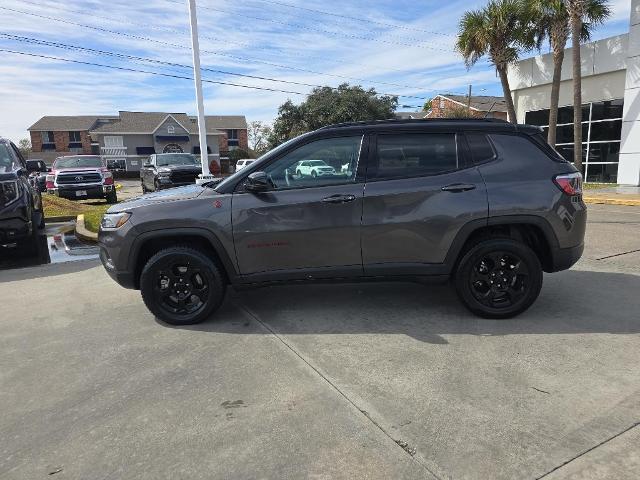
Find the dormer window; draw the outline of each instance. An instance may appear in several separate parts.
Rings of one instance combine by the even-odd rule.
[[[175,126],[173,125],[169,125],[167,128],[167,133],[170,134],[175,134]]]

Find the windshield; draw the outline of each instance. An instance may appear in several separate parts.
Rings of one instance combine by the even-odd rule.
[[[199,165],[200,162],[196,159],[196,157],[190,154],[162,154],[156,156],[157,166],[180,165]]]
[[[311,166],[327,166],[327,165],[324,161],[320,160],[316,160],[314,161],[310,161],[309,164]]]
[[[66,157],[60,157],[55,160],[54,168],[67,168],[90,167],[94,167],[99,168],[104,166],[101,157],[97,156],[68,156]]]

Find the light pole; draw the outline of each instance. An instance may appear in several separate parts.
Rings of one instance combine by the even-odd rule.
[[[202,168],[202,173],[196,181],[196,183],[203,183],[212,179],[213,177],[210,172],[208,159],[205,118],[201,76],[200,57],[198,34],[197,13],[195,0],[187,0],[189,9],[192,50],[194,77],[196,96],[200,152]]]

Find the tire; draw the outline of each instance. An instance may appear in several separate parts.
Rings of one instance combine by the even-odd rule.
[[[526,245],[511,239],[495,238],[479,242],[464,253],[456,268],[454,276],[455,289],[460,299],[467,309],[476,315],[484,318],[503,319],[514,317],[528,309],[538,297],[542,286],[543,274],[540,262],[536,254]]]
[[[300,170],[297,170],[296,173],[297,176],[300,177],[302,176],[302,174]]]
[[[315,179],[317,177],[317,173],[315,170],[311,172],[311,176]]]
[[[220,307],[225,295],[226,283],[220,269],[207,255],[196,249],[186,246],[177,246],[162,250],[151,257],[144,267],[140,279],[140,288],[143,300],[148,309],[160,320],[173,325],[187,325],[199,323],[207,319]],[[185,267],[191,271],[180,271]]]
[[[106,200],[108,204],[114,204],[118,202],[117,198],[117,194],[115,190],[110,191],[112,192],[107,193]]]
[[[45,226],[44,214],[40,211],[34,211],[32,217],[32,232],[19,246],[31,257],[41,257],[43,248],[42,243]],[[45,249],[46,247],[46,239],[44,239]]]
[[[157,179],[155,180],[154,181],[154,191],[160,191],[161,189],[160,183],[159,183]]]
[[[145,194],[147,193],[147,191],[146,187],[143,180],[142,182],[141,180],[141,185],[142,193]]]

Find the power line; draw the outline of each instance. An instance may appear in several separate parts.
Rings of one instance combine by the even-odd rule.
[[[4,52],[8,53],[53,60],[98,67],[106,68],[123,71],[147,74],[160,76],[177,79],[189,80],[194,81],[193,77],[188,76],[164,73],[118,66],[83,61],[53,56],[32,53],[0,48],[0,52]],[[228,82],[218,81],[206,79],[202,79],[203,82],[222,85],[275,92],[299,95],[308,95],[302,92],[284,90],[265,87],[253,86]]]
[[[419,89],[418,87],[411,86],[389,82],[377,81],[343,75],[335,74],[298,67],[289,66],[263,60],[208,50],[201,50],[201,54],[209,54],[233,59],[241,61],[259,63],[279,68],[325,76],[361,82],[400,87],[402,88]],[[45,19],[76,26],[114,35],[140,40],[181,49],[189,49],[190,47],[183,45],[173,43],[142,36],[94,26],[59,18],[11,8],[0,5],[0,9]],[[426,89],[421,89],[424,91],[430,91]]]
[[[413,47],[435,50],[450,53],[455,50],[448,48],[448,49],[429,46],[429,45],[405,43],[386,40],[373,37],[369,37],[333,31],[311,27],[305,25],[281,21],[279,20],[240,13],[236,11],[227,10],[214,7],[204,6],[201,5],[197,8],[224,13],[230,13],[234,15],[250,19],[263,21],[295,28],[312,31],[339,37],[364,40],[373,41],[393,45]],[[182,4],[182,2],[175,0],[165,0],[170,3]],[[422,40],[412,39],[415,41],[422,42]]]
[[[271,0],[254,0],[252,1],[277,5],[296,9],[335,17],[345,19],[378,25],[386,27],[431,34],[450,37],[456,36],[442,32],[433,31],[409,27],[402,25],[382,22],[369,19],[362,18],[340,14],[299,6],[294,4]]]
[[[289,56],[303,58],[308,61],[311,57],[306,53],[297,53],[290,50],[285,50],[279,47],[265,47],[248,42],[244,42],[200,34],[200,37],[206,39],[214,41],[220,41],[250,48],[266,51],[271,53],[275,50]],[[149,28],[153,30],[163,31],[185,35],[189,33],[188,29],[176,29],[168,27],[138,23],[123,19],[116,19],[102,15],[101,13],[100,18],[110,22],[137,27]],[[70,9],[67,5],[48,0],[48,4],[53,4],[64,8],[66,12],[77,13],[83,15],[94,15],[96,12],[90,12],[86,10]],[[329,62],[352,66],[370,67],[370,65],[341,60],[329,59]],[[20,2],[37,7],[42,8],[43,4],[27,0],[19,0]],[[402,69],[386,67],[386,70],[395,71],[405,73],[407,69]],[[321,61],[327,61],[324,57]]]
[[[50,46],[63,49],[87,52],[100,55],[104,55],[131,61],[151,63],[167,66],[191,69],[191,66],[174,62],[165,61],[121,53],[102,50],[56,42],[33,38],[34,37],[26,37],[0,32],[0,36],[7,38],[14,41],[39,45]],[[301,82],[277,79],[269,77],[232,72],[228,71],[202,67],[202,71],[247,78],[284,83],[315,88],[331,88],[335,90],[336,88],[325,85],[313,84]],[[379,92],[378,95],[392,96],[406,98],[413,98],[428,101],[429,97],[402,95],[391,93]]]

